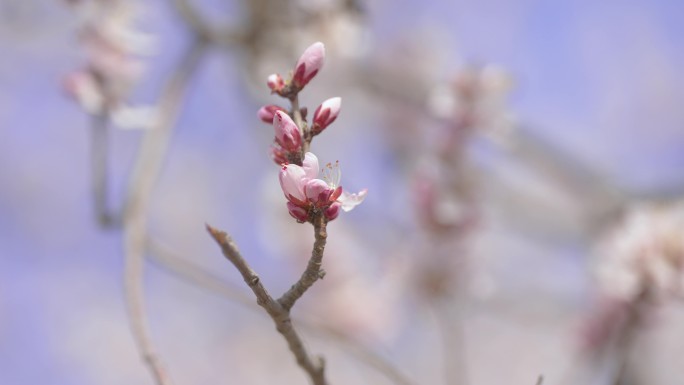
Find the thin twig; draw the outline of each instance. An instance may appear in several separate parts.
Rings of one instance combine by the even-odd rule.
[[[327,238],[327,221],[323,215],[317,215],[313,220],[315,240],[312,251],[312,255],[308,262],[307,266],[300,278],[291,288],[277,300],[285,309],[289,311],[295,303],[318,279],[322,279],[326,272],[321,268],[323,256]]]
[[[308,128],[303,119],[299,103],[298,93],[294,93],[289,99],[291,104],[292,114],[293,120],[299,129],[302,137],[302,149],[301,154],[303,160],[305,153],[309,151],[312,138]]]
[[[232,283],[203,268],[195,263],[175,255],[165,246],[154,240],[148,240],[148,256],[160,267],[180,278],[199,287],[234,301],[249,310],[260,314],[264,314],[260,307],[244,292],[242,287]],[[390,362],[370,348],[355,340],[346,334],[328,326],[299,317],[291,316],[293,321],[304,330],[335,341],[353,357],[377,371],[389,380],[398,385],[413,385],[413,383]]]
[[[198,66],[205,50],[205,44],[201,41],[196,41],[188,50],[180,63],[175,73],[170,79],[159,103],[160,119],[156,127],[147,132],[140,147],[129,185],[123,220],[124,229],[125,271],[124,283],[129,320],[133,336],[144,361],[153,375],[157,385],[168,385],[172,383],[158,357],[150,337],[144,300],[144,290],[143,286],[145,245],[147,229],[147,214],[150,200],[163,163],[172,131],[179,113],[188,83]]]
[[[294,94],[290,99],[293,116],[293,119],[295,123],[300,130],[302,135],[304,135],[305,134],[303,124],[303,120],[299,104],[298,94]]]
[[[242,257],[233,240],[224,232],[207,225],[207,230],[220,247],[225,257],[234,265],[257,298],[257,303],[267,312],[274,322],[277,330],[285,339],[298,364],[309,376],[314,385],[327,385],[324,372],[325,368],[325,363],[322,357],[311,357],[307,351],[300,337],[293,327],[289,312],[277,301],[272,298],[260,281],[258,276]]]

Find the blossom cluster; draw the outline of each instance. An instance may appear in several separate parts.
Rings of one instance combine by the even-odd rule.
[[[272,104],[261,107],[256,115],[263,121],[272,124],[274,129],[274,144],[271,148],[271,158],[282,167],[279,176],[281,188],[288,201],[287,206],[290,215],[300,222],[312,221],[315,216],[322,215],[329,221],[337,218],[340,210],[349,211],[362,202],[368,190],[353,194],[344,191],[340,183],[341,172],[338,161],[334,164],[328,163],[325,168],[319,169],[319,159],[312,153],[307,151],[314,136],[320,134],[337,119],[341,108],[341,98],[335,97],[326,100],[317,107],[313,115],[311,126],[307,126],[307,108],[298,108],[298,94],[322,68],[325,57],[325,49],[323,43],[317,42],[306,49],[296,64],[291,76],[286,80],[279,74],[270,75],[266,82],[272,92],[293,102],[293,107],[290,112],[284,107]],[[317,177],[322,172],[322,179]]]

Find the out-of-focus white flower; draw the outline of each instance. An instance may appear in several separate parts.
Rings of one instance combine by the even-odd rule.
[[[670,205],[644,204],[635,205],[627,214],[623,222],[601,241],[597,249],[599,256],[596,266],[596,274],[601,288],[608,296],[627,301],[631,301],[645,292],[658,298],[684,295],[684,201]]]
[[[490,65],[478,68],[471,67],[460,70],[454,77],[450,84],[440,84],[433,89],[428,99],[428,107],[433,114],[441,119],[457,121],[461,123],[465,122],[468,126],[483,129],[485,133],[504,134],[513,126],[513,118],[506,108],[506,99],[513,85],[513,81],[508,73],[498,66]]]
[[[95,115],[108,115],[114,123],[124,128],[148,128],[154,125],[156,113],[152,109],[126,106],[125,100],[143,72],[144,64],[137,56],[152,53],[153,39],[149,35],[139,32],[134,25],[140,13],[140,9],[137,4],[129,0],[83,0],[69,2],[80,20],[79,36],[86,55],[86,62],[83,69],[68,75],[65,84],[66,91],[89,113]]]

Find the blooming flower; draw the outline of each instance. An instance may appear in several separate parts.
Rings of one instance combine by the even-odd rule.
[[[367,194],[366,188],[358,193],[351,194],[344,191],[339,183],[341,176],[340,168],[337,162],[333,165],[329,163],[323,170],[322,180],[318,178],[319,172],[319,163],[317,157],[311,152],[305,154],[302,166],[292,164],[284,165],[279,175],[280,184],[284,194],[288,201],[288,209],[291,215],[300,222],[306,221],[314,211],[322,212],[328,220],[334,220],[339,214],[339,210],[349,211],[362,202]]]
[[[325,128],[334,122],[337,118],[339,114],[341,106],[341,98],[335,97],[326,100],[315,110],[313,119],[312,132],[315,134],[322,132]]]

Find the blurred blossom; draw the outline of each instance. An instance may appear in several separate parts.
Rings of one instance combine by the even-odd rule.
[[[449,121],[456,125],[473,129],[481,129],[484,134],[491,134],[495,137],[503,138],[512,127],[514,122],[512,117],[507,108],[507,97],[513,86],[513,82],[509,74],[502,68],[492,65],[481,67],[467,67],[458,71],[450,83],[436,85],[430,93],[428,101],[428,108],[436,117]]]
[[[596,263],[596,273],[600,286],[607,296],[628,302],[633,301],[641,295],[647,294],[657,299],[664,299],[684,296],[684,201],[671,204],[638,204],[631,207],[621,224],[602,240],[598,248],[599,258]]]
[[[115,124],[123,128],[150,128],[156,123],[157,113],[150,107],[141,108],[126,106],[126,99],[142,74],[144,65],[138,56],[150,54],[153,46],[152,38],[136,29],[134,25],[140,14],[140,9],[137,4],[129,0],[83,0],[69,2],[79,19],[79,38],[86,57],[83,68],[68,75],[65,81],[65,89],[84,109],[87,113],[94,115],[109,116]]]

